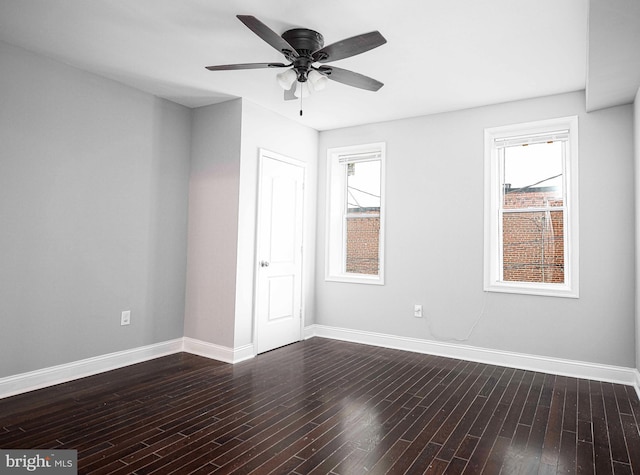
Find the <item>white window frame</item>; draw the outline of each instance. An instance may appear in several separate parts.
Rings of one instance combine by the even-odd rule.
[[[330,281],[380,285],[384,285],[384,263],[385,209],[385,161],[386,143],[375,143],[327,149],[327,199],[325,265],[325,280]],[[344,171],[344,158],[355,156],[365,157],[370,156],[379,157],[381,169],[380,197],[380,223],[378,256],[379,260],[379,270],[378,275],[347,273],[345,269],[346,263],[346,244],[345,240],[346,232],[344,225],[346,178]]]
[[[578,167],[578,117],[573,116],[490,128],[484,130],[485,151],[484,160],[485,201],[484,206],[484,290],[488,291],[560,297],[579,298],[579,236]],[[513,140],[518,141],[525,137],[549,135],[559,131],[568,131],[568,138],[565,142],[565,154],[563,180],[565,194],[563,215],[564,219],[565,245],[564,250],[565,268],[565,283],[539,283],[502,281],[503,262],[502,249],[502,221],[500,211],[500,205],[502,197],[501,189],[499,148],[496,144],[501,140]],[[533,138],[532,144],[538,139]]]

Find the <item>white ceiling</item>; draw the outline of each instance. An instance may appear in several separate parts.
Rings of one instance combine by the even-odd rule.
[[[588,2],[584,0],[395,0],[325,0],[321,2],[303,2],[299,0],[241,0],[233,1],[193,0],[0,0],[0,36],[1,40],[121,82],[193,108],[240,97],[319,130],[455,110],[584,89],[587,75]],[[322,33],[327,44],[368,31],[379,30],[389,43],[369,52],[331,64],[365,74],[386,83],[380,91],[374,93],[331,82],[327,88],[304,101],[304,116],[299,118],[297,101],[283,102],[283,93],[274,79],[278,71],[270,69],[212,72],[203,69],[208,65],[253,62],[284,62],[282,56],[236,19],[235,14],[252,14],[279,34],[295,26],[314,29]]]

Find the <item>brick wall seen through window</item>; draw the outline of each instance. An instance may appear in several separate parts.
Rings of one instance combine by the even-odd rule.
[[[503,280],[517,282],[564,283],[564,222],[563,211],[554,209],[562,206],[562,200],[558,199],[555,189],[537,188],[529,188],[525,190],[505,190],[505,209],[522,209],[527,207],[548,208],[544,211],[514,212],[503,214]]]

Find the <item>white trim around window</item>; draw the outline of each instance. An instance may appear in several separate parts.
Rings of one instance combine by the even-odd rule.
[[[484,216],[484,291],[513,293],[575,298],[579,298],[579,237],[578,166],[578,120],[576,116],[489,128],[485,129],[484,175],[485,189]],[[563,205],[559,210],[563,212],[564,252],[564,283],[523,282],[503,279],[505,261],[503,259],[503,213],[515,211],[503,209],[504,195],[501,164],[501,150],[508,147],[543,143],[562,140],[563,148],[563,168],[562,173]],[[541,211],[531,207],[528,211]]]
[[[326,226],[325,268],[325,280],[329,281],[368,284],[384,285],[384,255],[385,215],[385,143],[374,143],[369,144],[327,149],[327,203]],[[379,229],[378,246],[378,274],[347,272],[346,267],[346,236],[347,170],[347,164],[352,163],[358,164],[367,161],[380,161]],[[353,213],[350,218],[354,217]]]

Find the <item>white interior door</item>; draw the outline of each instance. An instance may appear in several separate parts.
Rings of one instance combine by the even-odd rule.
[[[261,162],[259,188],[256,303],[256,329],[257,353],[261,353],[302,339],[302,267],[304,171],[303,164],[269,152],[261,150],[260,158]]]

